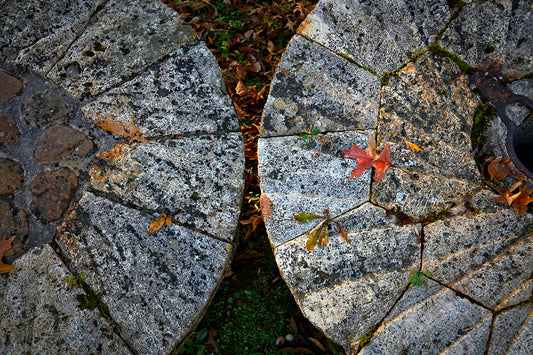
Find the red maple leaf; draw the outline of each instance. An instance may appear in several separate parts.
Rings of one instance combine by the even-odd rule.
[[[357,166],[349,178],[358,177],[362,175],[364,171],[372,167],[375,167],[374,181],[377,182],[382,179],[387,168],[393,165],[391,162],[389,142],[386,144],[382,152],[378,156],[376,149],[376,142],[374,137],[370,134],[368,143],[368,147],[364,150],[352,143],[352,148],[349,150],[344,150],[345,157],[355,159],[357,160]]]

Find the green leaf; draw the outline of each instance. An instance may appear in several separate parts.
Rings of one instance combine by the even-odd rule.
[[[206,328],[202,328],[196,335],[196,340],[197,342],[201,342],[206,338],[207,334],[207,330]]]
[[[409,283],[414,284],[417,282],[418,276],[416,275],[412,275],[409,279]]]
[[[303,140],[305,140],[311,137],[308,136],[308,134],[304,134],[302,137]]]
[[[317,135],[321,132],[319,130],[315,129],[314,129],[310,131],[310,134],[313,135]]]
[[[427,271],[422,271],[422,274],[427,277],[432,277],[432,276],[431,272]]]
[[[319,218],[324,218],[323,216],[315,215],[317,214],[305,213],[299,213],[301,214],[294,215],[294,218],[301,223],[305,223],[311,220]]]
[[[312,251],[315,247],[317,244],[322,233],[322,229],[325,228],[327,229],[327,225],[325,224],[326,220],[324,220],[316,226],[310,231],[305,234],[307,235],[311,235],[307,242],[306,243],[306,247],[308,251]]]

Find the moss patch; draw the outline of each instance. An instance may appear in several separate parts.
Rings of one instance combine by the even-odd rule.
[[[85,281],[80,281],[80,287],[84,290],[85,294],[81,294],[76,297],[77,300],[81,309],[87,309],[91,310],[98,309],[100,316],[108,320],[112,320],[108,306],[104,303],[99,295],[95,293],[89,285]]]
[[[486,142],[486,138],[485,133],[491,125],[491,121],[498,115],[497,111],[494,106],[489,103],[484,103],[479,105],[476,109],[473,120],[473,124],[471,134],[472,146],[474,151],[478,151]]]
[[[464,61],[458,56],[457,55],[450,52],[442,47],[436,42],[433,42],[427,49],[442,56],[450,58],[451,60],[457,64],[464,73],[471,74],[474,72],[473,68],[472,68]]]

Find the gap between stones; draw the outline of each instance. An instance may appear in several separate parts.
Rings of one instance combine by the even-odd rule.
[[[83,35],[96,16],[104,9],[105,5],[109,3],[109,1],[105,0],[98,5],[95,10],[90,16],[88,20],[82,27],[81,31],[75,35],[71,42],[68,45],[65,50],[58,58],[53,64],[43,75],[43,76],[47,78],[50,72],[59,62],[63,57],[70,49],[75,42],[79,39],[81,35]],[[41,39],[39,39],[35,42],[37,42]]]
[[[83,291],[85,295],[85,301],[90,304],[84,307],[80,299],[76,298],[79,304],[80,309],[86,308],[90,310],[98,310],[100,316],[110,323],[114,333],[120,338],[126,347],[133,355],[139,355],[121,334],[121,327],[111,316],[107,304],[103,302],[100,295],[95,292],[85,281],[79,281],[80,287]],[[74,265],[63,253],[61,249],[55,240],[52,240],[49,244],[55,253],[72,275],[79,273]]]

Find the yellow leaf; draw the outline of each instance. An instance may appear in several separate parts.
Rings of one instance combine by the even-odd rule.
[[[249,90],[242,82],[240,79],[235,88],[235,92],[240,96],[244,96],[248,94]]]
[[[417,145],[404,139],[403,139],[407,147],[413,152],[422,151],[422,149]]]
[[[165,223],[167,217],[164,213],[162,214],[150,224],[148,234],[149,235],[159,230]]]
[[[168,215],[165,220],[165,224],[166,223],[168,227],[170,227],[172,223],[171,219]]]

